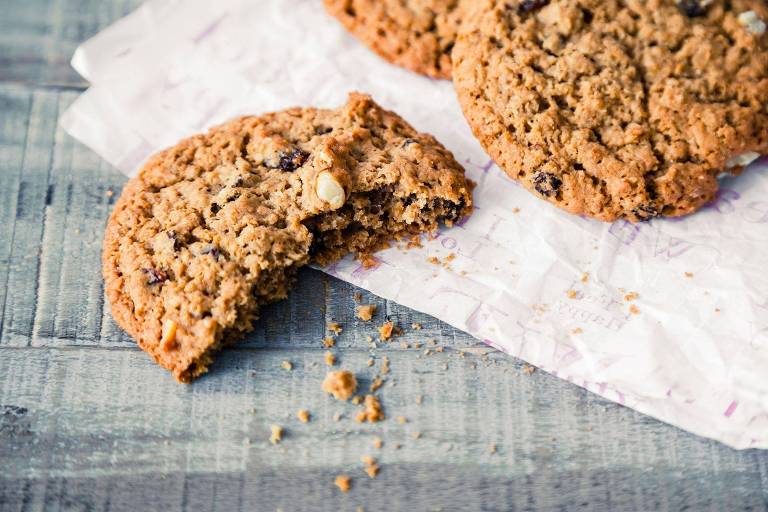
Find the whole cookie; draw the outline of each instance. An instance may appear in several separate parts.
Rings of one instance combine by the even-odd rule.
[[[534,193],[568,211],[608,221],[623,218],[638,222],[660,215],[677,216],[693,212],[714,198],[718,188],[717,176],[722,170],[737,175],[746,164],[768,149],[768,38],[765,34],[768,6],[763,0],[483,0],[463,26],[454,50],[454,81],[462,108],[477,138],[502,169]]]
[[[154,156],[124,189],[106,228],[103,255],[105,286],[115,319],[138,343],[179,380],[188,381],[207,370],[215,351],[250,330],[261,305],[285,298],[298,268],[308,263],[328,264],[351,252],[363,258],[391,239],[436,230],[439,223],[451,224],[471,211],[471,184],[452,155],[431,136],[418,133],[395,114],[382,109],[366,96],[352,93],[346,105],[336,110],[293,109],[257,117],[243,117],[186,140]]]
[[[451,78],[451,53],[464,9],[473,0],[323,0],[328,12],[341,21],[346,28],[382,57],[388,61],[416,72],[436,78]]]

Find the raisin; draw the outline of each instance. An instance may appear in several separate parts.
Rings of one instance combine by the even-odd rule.
[[[528,13],[541,8],[548,4],[550,0],[522,0],[519,4],[517,8],[518,13],[523,14]]]
[[[639,221],[643,222],[648,221],[653,218],[658,216],[659,212],[654,205],[641,205],[632,209],[632,213]]]
[[[218,213],[220,211],[221,207],[217,203],[213,203],[210,207],[210,211],[212,215],[214,215]]]
[[[144,268],[140,270],[148,276],[147,285],[153,285],[162,283],[168,279],[167,274],[165,271],[152,268]]]
[[[176,231],[174,230],[170,230],[166,232],[166,233],[169,239],[173,241],[173,250],[176,251],[180,248],[180,240],[178,239],[178,235]]]
[[[278,168],[284,171],[289,172],[294,171],[303,165],[309,157],[309,153],[299,149],[295,149],[288,152],[280,152],[280,157],[278,165]]]
[[[333,131],[333,127],[318,126],[316,127],[315,127],[314,131],[316,135],[325,135],[332,132]]]
[[[700,17],[705,16],[706,12],[706,6],[701,4],[701,0],[678,0],[678,7],[684,14],[690,18]]]
[[[535,190],[543,196],[550,197],[558,193],[562,184],[562,180],[553,174],[545,172],[539,172],[534,175],[532,180]]]
[[[370,205],[370,209],[371,213],[376,214],[384,210],[384,207],[388,200],[392,195],[394,187],[390,185],[385,187],[374,190],[370,192],[368,197]]]

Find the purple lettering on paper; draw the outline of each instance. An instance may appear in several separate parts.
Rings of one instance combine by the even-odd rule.
[[[724,416],[728,418],[730,418],[738,406],[738,401],[732,401],[729,405],[724,412]]]
[[[735,207],[732,202],[741,198],[740,194],[734,190],[730,189],[722,188],[717,191],[716,197],[711,202],[706,205],[706,208],[713,209],[722,214],[731,213],[735,211]]]
[[[640,226],[623,220],[612,223],[609,229],[609,233],[620,240],[625,245],[630,245],[636,238],[640,230]]]
[[[749,202],[746,207],[746,211],[742,214],[745,220],[751,223],[764,223],[768,222],[768,202]]]
[[[446,237],[441,240],[441,245],[445,248],[451,250],[455,248],[458,244],[456,240],[454,238],[450,237]]]

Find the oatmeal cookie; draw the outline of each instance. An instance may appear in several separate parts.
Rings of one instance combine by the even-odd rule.
[[[185,383],[206,371],[216,350],[250,330],[261,306],[286,297],[298,268],[309,263],[326,265],[352,252],[364,257],[391,239],[436,230],[439,223],[451,224],[471,211],[471,184],[450,152],[429,135],[417,132],[397,115],[381,108],[367,96],[352,93],[346,105],[336,110],[297,108],[256,117],[243,117],[186,140],[154,156],[125,187],[107,224],[103,253],[105,287],[114,318],[156,361]]]

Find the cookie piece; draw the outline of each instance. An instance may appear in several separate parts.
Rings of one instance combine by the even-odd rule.
[[[206,371],[215,351],[251,329],[260,306],[286,297],[298,268],[308,263],[328,264],[352,252],[364,257],[393,238],[436,230],[439,223],[451,224],[471,211],[471,184],[452,155],[431,136],[418,133],[397,115],[382,109],[367,96],[352,93],[346,105],[336,110],[292,109],[257,117],[243,117],[186,140],[154,156],[125,187],[107,224],[103,254],[105,286],[115,320],[161,365],[170,370],[178,380],[186,382]]]
[[[501,168],[535,194],[568,211],[610,221],[621,218],[639,222],[659,215],[678,216],[693,212],[713,199],[718,188],[717,175],[722,171],[738,174],[746,163],[768,150],[768,41],[762,21],[768,20],[768,5],[762,0],[484,0],[462,27],[453,54],[455,84],[460,103],[476,137]]]
[[[433,78],[449,79],[451,75],[451,54],[457,31],[465,9],[473,0],[324,0],[325,8],[343,24],[345,28],[387,61]]]

